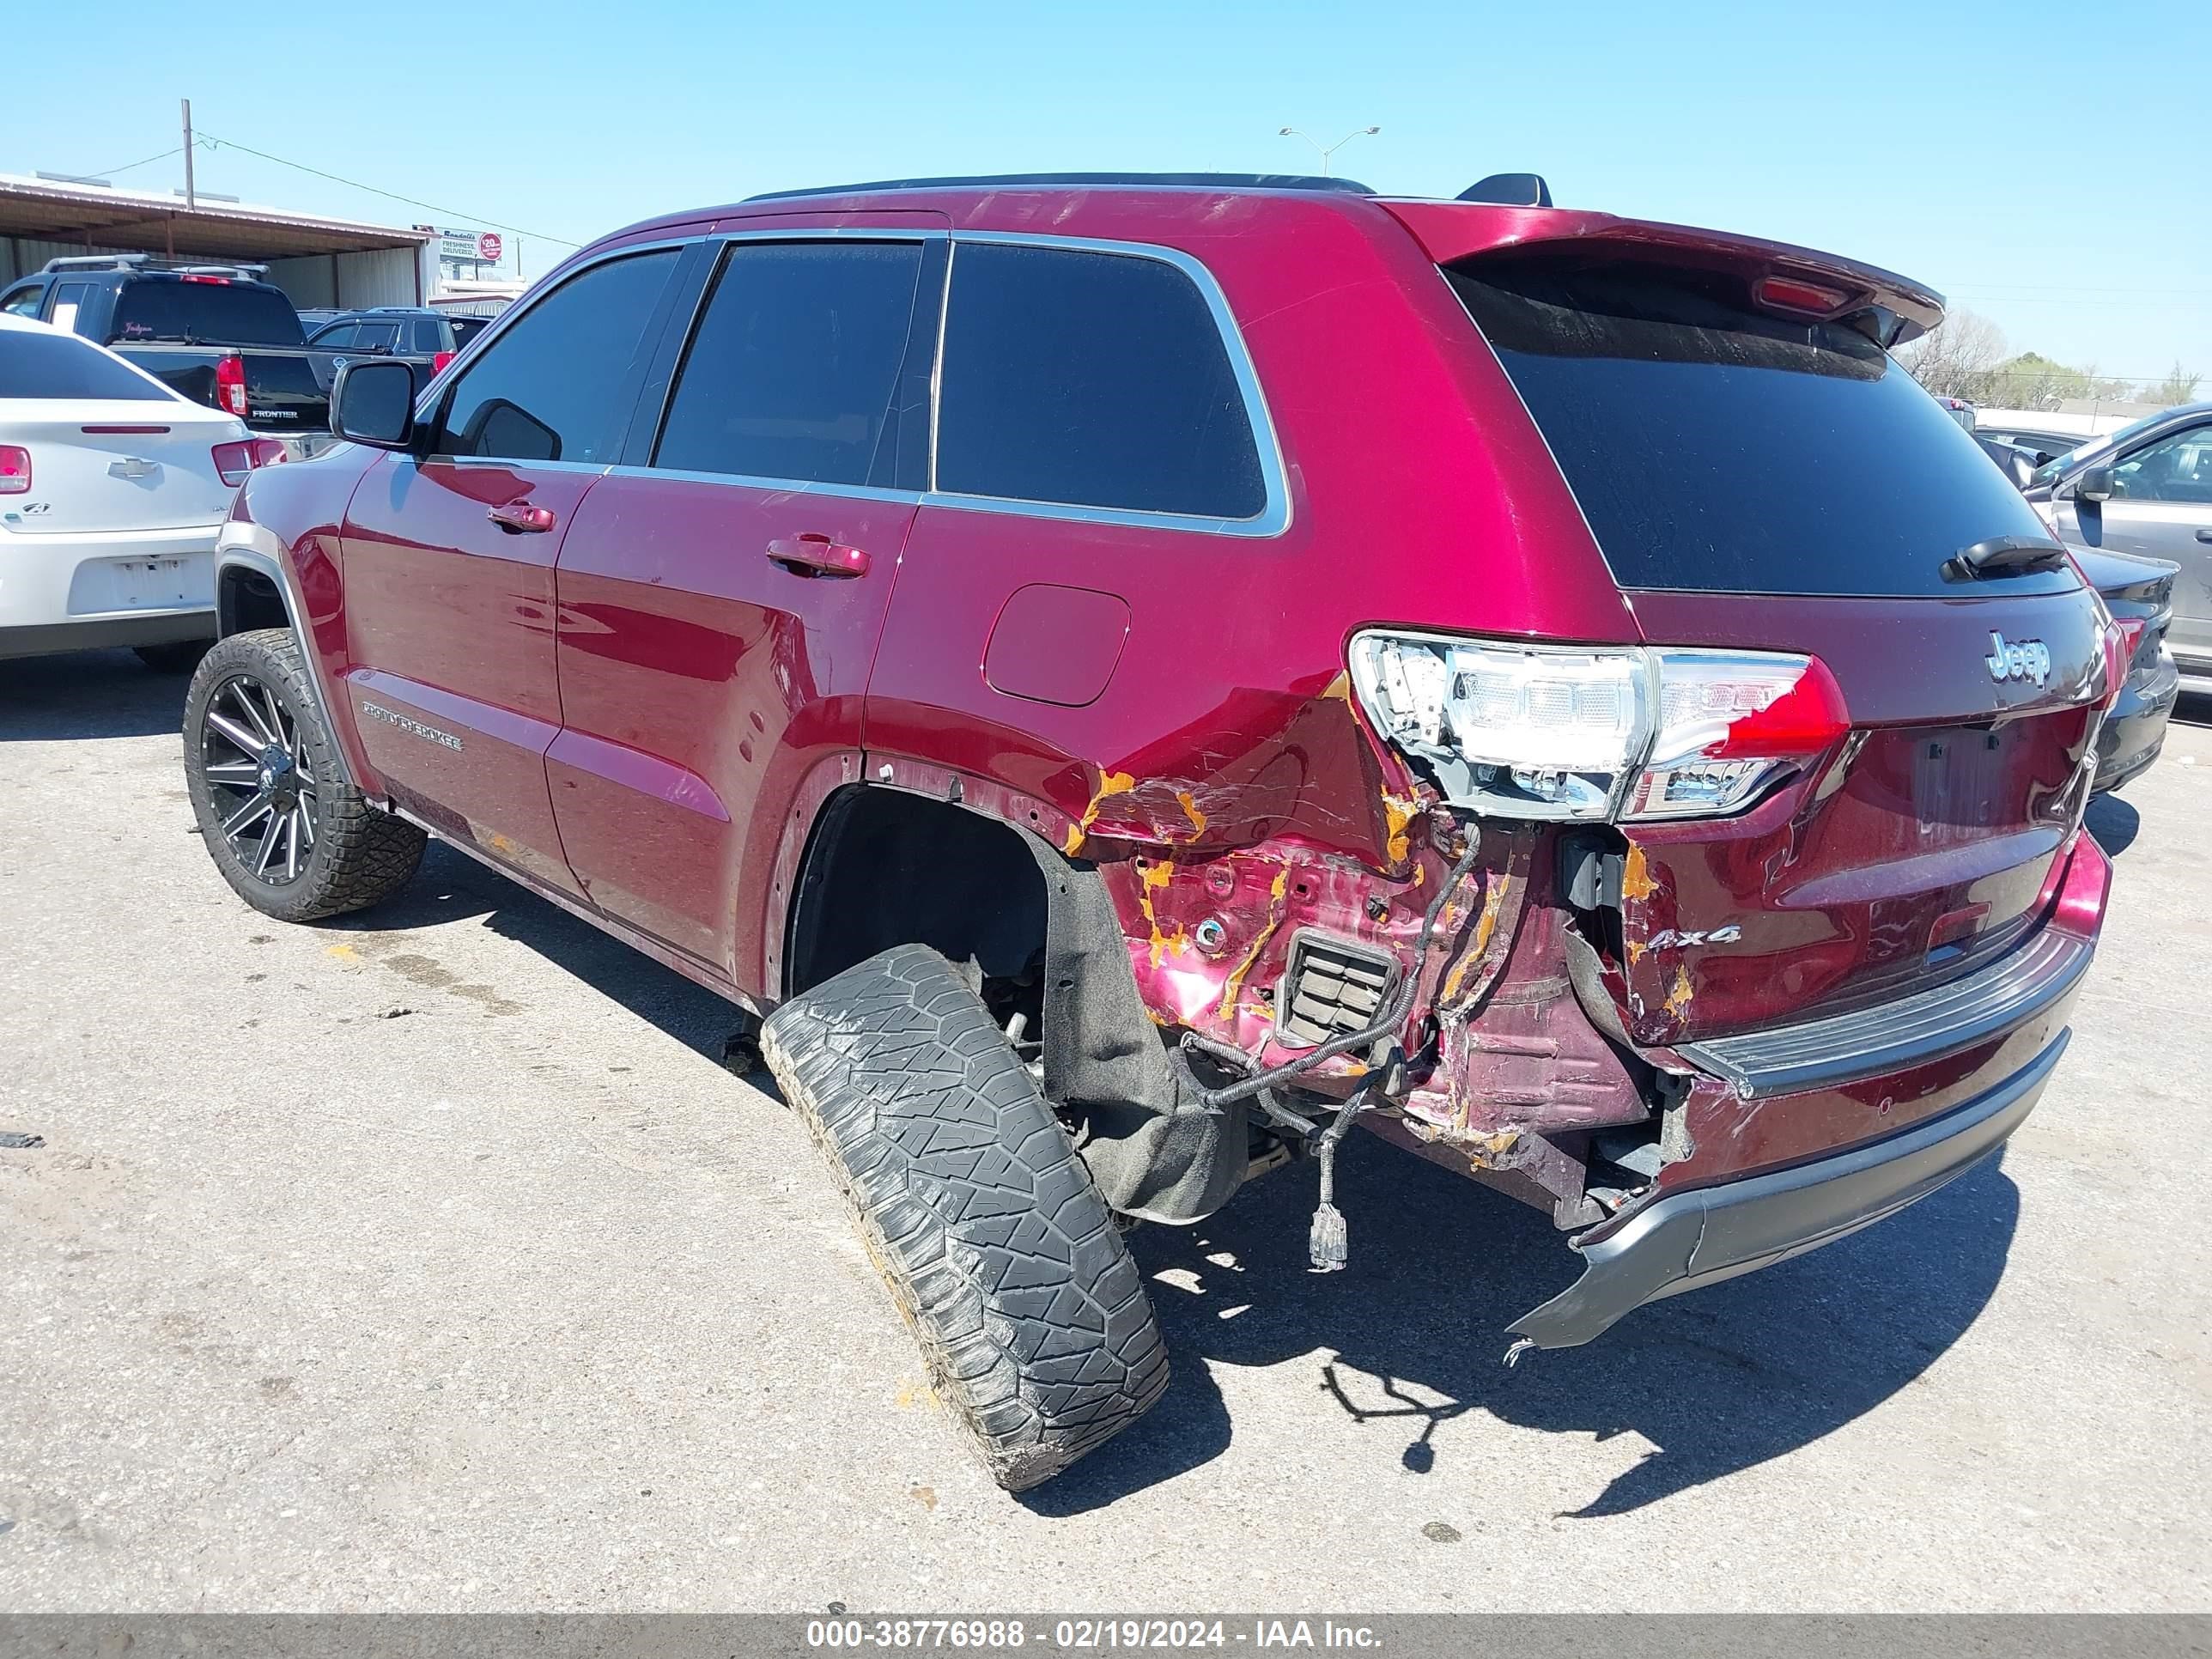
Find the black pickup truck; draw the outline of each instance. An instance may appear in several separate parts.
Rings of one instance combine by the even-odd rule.
[[[264,281],[265,266],[159,262],[148,256],[127,254],[58,258],[0,295],[0,310],[38,319],[106,346],[191,400],[240,416],[252,430],[271,436],[310,436],[328,432],[328,392],[342,355],[307,346],[298,313],[283,290]]]

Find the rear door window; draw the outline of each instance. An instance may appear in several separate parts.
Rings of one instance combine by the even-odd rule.
[[[653,465],[665,469],[769,479],[854,485],[892,483],[896,464],[892,398],[906,354],[922,258],[920,243],[842,241],[831,243],[738,243],[728,251],[678,374]]]
[[[0,351],[0,398],[171,401],[175,394],[91,344],[70,336],[10,330]]]
[[[91,294],[91,284],[81,282],[58,283],[55,287],[52,313],[47,319],[55,328],[75,332],[76,319]]]
[[[174,340],[220,344],[296,346],[305,343],[296,313],[285,295],[276,289],[214,278],[154,277],[125,283],[117,299],[110,337],[118,340]]]
[[[1157,258],[1053,247],[959,241],[953,258],[945,331],[935,482],[939,491],[1026,501],[1237,520],[1258,517],[1267,503],[1255,429],[1220,329],[1195,283],[1177,266]]]
[[[1445,273],[1514,384],[1573,492],[1615,578],[1623,587],[1777,594],[1959,598],[1942,568],[1959,549],[1999,535],[2049,539],[2032,508],[1964,429],[1874,342],[1847,325],[1790,320],[1748,310],[1739,283],[1674,271],[1527,258],[1486,261]],[[2079,584],[2064,568],[2007,577],[1992,585],[2010,594],[2064,591]]]
[[[399,333],[399,323],[388,321],[379,323],[363,323],[355,343],[356,349],[374,352],[389,352],[396,347]]]
[[[455,382],[435,447],[440,453],[527,461],[606,464],[613,459],[625,434],[635,388],[631,374],[648,324],[678,258],[678,250],[666,249],[608,260],[580,272],[530,307]]]

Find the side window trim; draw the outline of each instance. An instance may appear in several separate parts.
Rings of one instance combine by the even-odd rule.
[[[1248,347],[1218,281],[1200,260],[1181,250],[1158,245],[1025,233],[956,230],[952,236],[952,261],[940,312],[932,403],[932,473],[923,505],[1056,520],[1264,538],[1279,537],[1289,528],[1291,513],[1286,470],[1278,434]],[[964,243],[1029,246],[1149,259],[1174,266],[1193,283],[1206,305],[1219,336],[1243,402],[1259,459],[1264,493],[1262,510],[1251,519],[1231,520],[1200,515],[1020,500],[938,489],[935,483],[936,422],[945,364],[944,332],[953,284],[958,281],[958,250]]]
[[[682,250],[655,305],[655,319],[664,315],[682,287],[687,258],[696,239],[689,235],[622,245],[562,272],[560,281],[504,309],[477,337],[486,343],[482,350],[472,350],[465,371],[480,365],[499,337],[579,277],[623,258],[670,250]],[[441,430],[457,390],[467,374],[441,375],[416,400],[416,422],[432,432]],[[618,458],[626,453],[635,417],[635,398],[652,358],[643,348],[659,324],[649,319],[617,403],[628,402],[629,423],[615,449]],[[433,452],[415,456],[416,465],[430,462],[462,467],[514,466],[512,459],[448,454]],[[534,471],[605,474],[613,470],[613,462],[532,461],[526,464]]]

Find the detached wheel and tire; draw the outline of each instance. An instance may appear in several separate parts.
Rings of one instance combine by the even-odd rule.
[[[1168,1379],[1166,1356],[1139,1274],[1089,1173],[1046,1099],[975,992],[936,951],[911,945],[873,957],[785,1004],[765,1022],[761,1042],[769,1069],[830,1160],[866,1243],[919,1343],[937,1393],[994,1480],[1011,1492],[1040,1485],[1127,1426],[1159,1399]]]
[[[421,860],[427,838],[418,828],[372,806],[345,780],[334,739],[320,719],[299,647],[289,630],[268,629],[231,635],[205,651],[187,691],[183,732],[188,791],[204,842],[228,882],[254,908],[277,920],[307,921],[366,908],[387,897],[410,879]]]

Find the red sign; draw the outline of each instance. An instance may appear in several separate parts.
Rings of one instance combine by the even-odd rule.
[[[488,264],[497,264],[503,255],[503,240],[498,233],[486,232],[480,234],[477,240],[477,254],[480,260]]]

